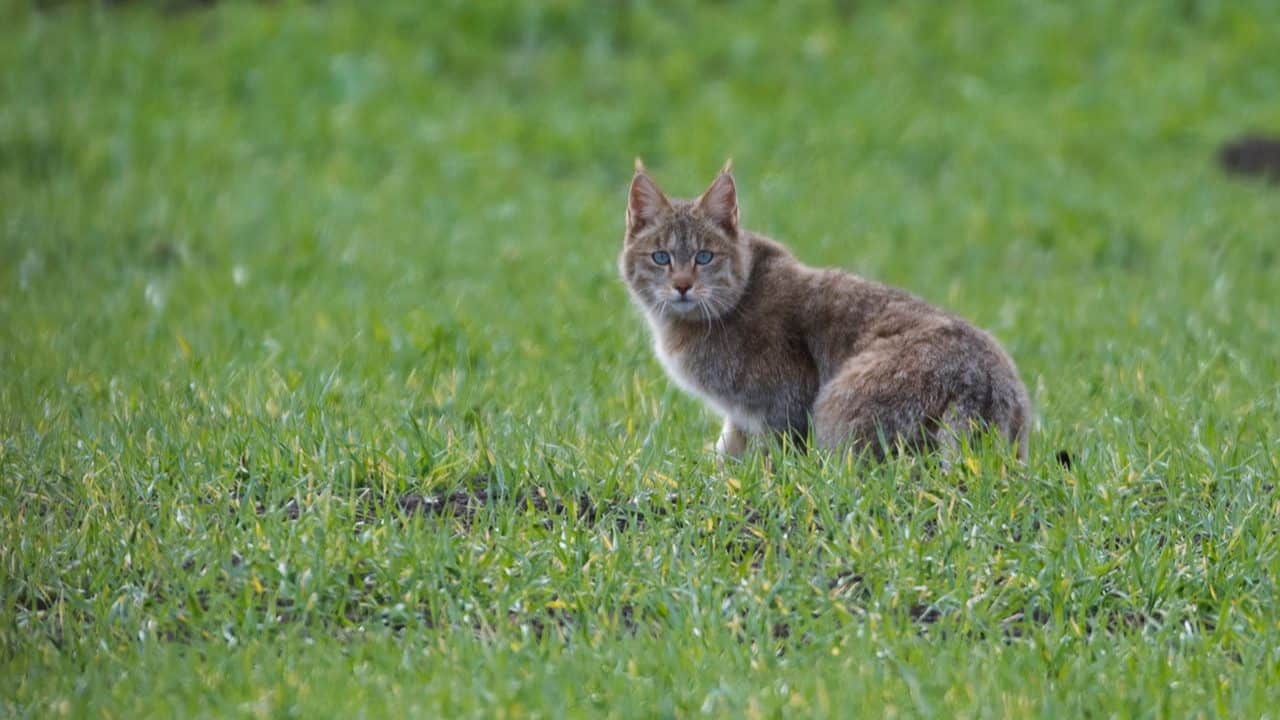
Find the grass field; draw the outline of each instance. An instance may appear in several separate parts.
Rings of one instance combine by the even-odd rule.
[[[1280,129],[1280,6],[1270,0],[1045,3],[987,0],[969,3],[467,3],[223,3],[207,9],[0,2],[0,715],[16,717],[323,716],[834,716],[1275,717],[1280,704],[1280,311],[1280,187],[1223,176],[1213,161],[1218,143],[1245,130]],[[805,455],[717,468],[708,451],[719,424],[665,379],[615,271],[626,186],[635,154],[677,195],[700,191],[728,155],[735,159],[746,226],[782,238],[809,264],[839,265],[909,289],[992,329],[1017,359],[1041,418],[1025,469],[982,447],[948,472],[928,461],[828,467]]]

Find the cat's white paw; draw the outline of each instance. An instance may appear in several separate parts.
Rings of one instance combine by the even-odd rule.
[[[719,458],[739,459],[747,450],[747,438],[744,432],[726,420],[721,434],[716,444],[716,450]]]

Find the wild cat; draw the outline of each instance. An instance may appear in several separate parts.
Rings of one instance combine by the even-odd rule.
[[[725,420],[716,448],[723,456],[741,457],[753,435],[787,435],[800,442],[810,437],[819,448],[866,453],[877,459],[894,450],[954,449],[961,434],[991,427],[1015,446],[1019,457],[1025,460],[1031,409],[1027,392],[1010,357],[990,334],[910,294],[838,269],[817,269],[800,264],[781,243],[741,228],[736,185],[728,163],[702,195],[688,202],[667,197],[637,159],[626,211],[626,231],[618,266],[633,298],[652,328],[657,356],[675,383],[710,404]]]

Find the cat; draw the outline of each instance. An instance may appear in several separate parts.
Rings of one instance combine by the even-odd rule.
[[[880,459],[898,452],[954,452],[965,434],[990,428],[1008,440],[1020,459],[1026,460],[1031,408],[1028,394],[1010,357],[990,334],[908,293],[837,269],[815,269],[802,264],[780,243],[741,227],[736,184],[728,162],[703,194],[690,201],[668,198],[637,159],[628,198],[619,268],[633,301],[642,311],[652,331],[657,357],[676,384],[703,400],[725,419],[715,448],[722,457],[741,458],[753,437],[788,437],[803,446],[810,441],[822,450],[852,452]]]

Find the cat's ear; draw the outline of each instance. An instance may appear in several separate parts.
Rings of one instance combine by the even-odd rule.
[[[736,236],[739,228],[739,209],[735,182],[732,175],[732,161],[729,160],[709,187],[695,200],[695,206],[706,216],[732,236]]]
[[[636,157],[635,172],[630,188],[626,216],[626,228],[629,236],[638,233],[656,222],[658,218],[671,208],[669,201],[653,179],[649,177],[640,159]]]

